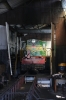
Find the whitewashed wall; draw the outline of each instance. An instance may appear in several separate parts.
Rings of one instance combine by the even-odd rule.
[[[0,26],[0,50],[5,49],[7,49],[7,42],[6,31],[6,27],[1,25]]]

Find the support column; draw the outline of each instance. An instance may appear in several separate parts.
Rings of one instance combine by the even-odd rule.
[[[57,73],[56,72],[55,59],[55,38],[54,40],[55,36],[55,26],[52,22],[51,25],[51,31],[52,29],[51,37],[51,74]]]

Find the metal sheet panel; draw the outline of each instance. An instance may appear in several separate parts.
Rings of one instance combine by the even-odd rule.
[[[0,50],[3,50],[1,49],[6,50],[7,48],[7,44],[6,31],[5,26],[0,25]]]

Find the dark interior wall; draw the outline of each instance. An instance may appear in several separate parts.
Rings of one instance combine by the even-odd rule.
[[[0,50],[0,64],[4,64],[7,65],[8,55],[8,51],[6,50]]]
[[[66,36],[65,23],[65,19],[63,18],[59,18],[59,21],[57,25],[56,26],[56,44],[57,46],[61,46],[66,45]]]
[[[0,26],[0,65],[2,64],[6,64],[4,65],[7,66],[8,55],[7,46],[7,40],[6,31],[6,27],[1,25]],[[0,66],[0,67],[1,67],[2,66]],[[1,70],[1,69],[0,68],[0,70]]]
[[[65,19],[64,18],[60,18],[58,24],[56,26],[56,62],[57,72],[58,70],[58,64],[60,63],[64,63],[65,62],[66,64],[66,34],[65,23]]]
[[[62,15],[63,11],[62,6],[61,7],[61,2],[60,1],[50,0],[34,0],[30,3],[28,3],[24,5],[22,5],[12,10],[9,10],[9,11],[5,13],[0,15],[0,24],[5,24],[6,20],[9,24],[40,24],[38,23],[43,24],[47,23],[50,24],[51,22],[55,22],[56,23],[58,21],[59,17],[63,17],[63,13]]]

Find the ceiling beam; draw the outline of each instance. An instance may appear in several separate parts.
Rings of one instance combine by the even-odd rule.
[[[17,32],[20,33],[51,33],[51,29],[18,29]]]
[[[14,28],[11,26],[9,26],[9,29],[14,32],[17,32],[18,34],[21,33],[19,34],[28,33],[51,33],[51,29],[21,29],[14,27]]]
[[[22,33],[51,33],[51,29],[24,29],[26,30],[22,29],[18,29],[17,32]]]

